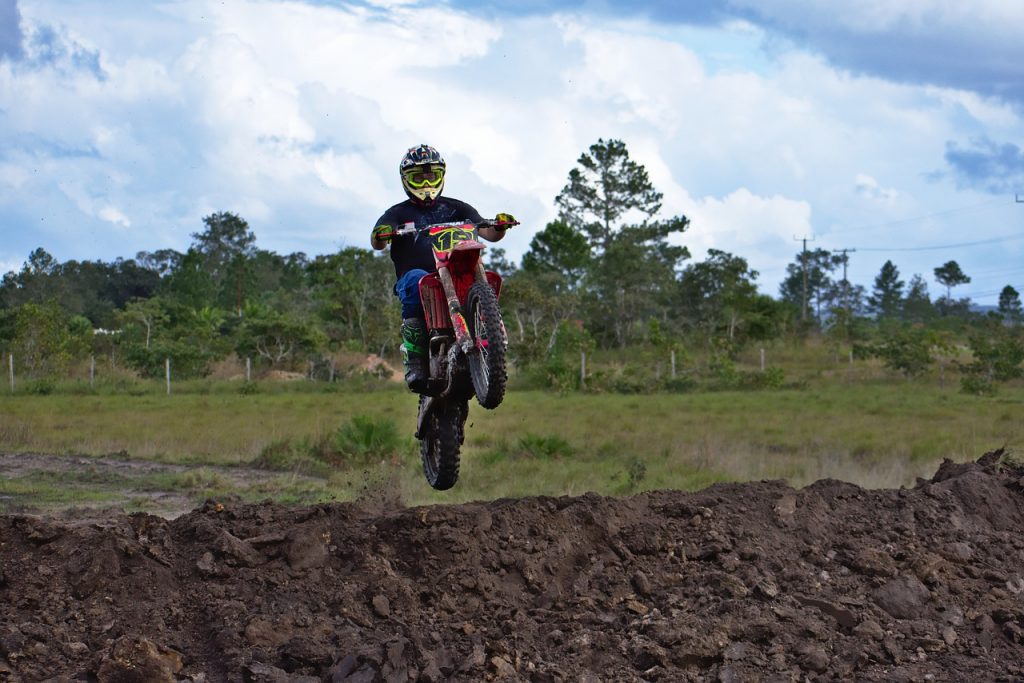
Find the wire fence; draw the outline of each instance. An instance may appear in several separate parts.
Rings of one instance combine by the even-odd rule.
[[[215,363],[203,373],[197,374],[194,367],[178,364],[170,357],[164,358],[158,367],[142,374],[126,365],[115,355],[91,355],[83,359],[41,362],[36,359],[19,357],[18,353],[0,350],[0,393],[15,394],[48,393],[67,390],[130,391],[146,386],[146,393],[152,393],[158,383],[162,393],[172,394],[176,387],[194,387],[196,383],[224,381],[244,385],[253,385],[268,380],[278,382],[306,381],[319,384],[333,384],[357,377],[361,379],[390,380],[401,376],[386,360],[373,354],[349,353],[303,360],[297,364],[282,366],[269,363],[264,359],[231,357]]]

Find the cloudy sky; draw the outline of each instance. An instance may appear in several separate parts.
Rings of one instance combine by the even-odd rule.
[[[554,201],[578,155],[599,138],[621,138],[664,195],[664,212],[690,216],[693,228],[681,238],[699,260],[710,246],[745,256],[760,273],[762,289],[773,294],[805,235],[811,248],[852,249],[850,279],[869,286],[883,261],[892,258],[905,278],[922,272],[938,296],[931,269],[954,258],[974,280],[956,293],[992,304],[1006,283],[1024,292],[1024,202],[1024,100],[1024,2],[1009,0],[850,0],[837,4],[810,0],[639,0],[626,9],[591,1],[244,0],[0,0],[0,272],[16,268],[40,245],[60,260],[132,257],[139,250],[186,249],[203,216],[218,210],[237,212],[250,222],[261,247],[280,252],[326,253],[351,245],[366,246],[368,231],[385,208],[403,199],[396,166],[406,147],[423,142],[439,147],[450,163],[446,191],[489,214],[509,210],[525,223],[502,244],[518,259],[533,233],[554,217]]]

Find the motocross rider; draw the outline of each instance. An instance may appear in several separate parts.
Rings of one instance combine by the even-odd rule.
[[[419,279],[435,270],[435,262],[430,240],[421,234],[396,236],[394,232],[405,223],[412,222],[418,228],[438,223],[462,221],[479,223],[484,220],[475,208],[457,199],[441,196],[447,163],[435,148],[422,144],[408,150],[403,157],[399,167],[402,184],[408,199],[389,208],[378,220],[371,234],[371,246],[378,251],[391,244],[390,255],[395,266],[397,281],[394,290],[402,305],[401,347],[406,383],[412,391],[419,393],[424,390],[428,377],[426,328],[419,290]],[[502,227],[484,226],[479,228],[479,237],[494,242],[501,240],[506,233]],[[500,212],[494,220],[499,223],[514,223],[514,217]]]

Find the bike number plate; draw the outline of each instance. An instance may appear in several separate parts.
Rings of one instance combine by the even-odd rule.
[[[434,253],[438,255],[451,253],[460,243],[477,239],[477,230],[471,226],[457,225],[459,226],[438,226],[432,227],[429,231],[432,246]]]

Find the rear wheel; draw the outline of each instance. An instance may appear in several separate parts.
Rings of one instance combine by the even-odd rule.
[[[478,402],[485,408],[492,409],[498,406],[504,398],[507,379],[505,352],[507,341],[496,294],[489,284],[477,282],[472,285],[467,296],[467,323],[475,344],[475,351],[469,355],[470,374]]]
[[[421,457],[426,478],[429,484],[437,490],[447,490],[454,486],[458,478],[460,462],[460,450],[464,436],[464,424],[468,411],[468,405],[463,401],[443,400],[440,405],[436,406],[428,419],[421,442]],[[427,397],[421,395],[420,400],[421,407]]]

